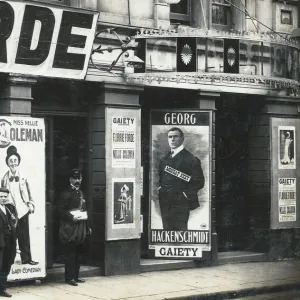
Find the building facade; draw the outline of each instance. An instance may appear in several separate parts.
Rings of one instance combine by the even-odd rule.
[[[62,258],[58,238],[58,218],[55,207],[59,194],[68,184],[69,170],[78,166],[84,173],[83,188],[87,195],[92,228],[87,262],[103,266],[103,275],[140,273],[142,261],[152,258],[204,260],[217,260],[220,252],[238,251],[264,253],[270,259],[297,257],[300,248],[299,241],[300,211],[298,207],[300,154],[298,150],[300,126],[299,111],[300,46],[292,31],[299,27],[299,1],[251,0],[182,0],[176,4],[169,4],[164,0],[107,0],[89,1],[48,0],[44,1],[22,1],[29,6],[49,8],[54,12],[62,10],[78,13],[71,28],[64,30],[67,45],[61,52],[55,66],[55,53],[51,67],[37,70],[28,66],[28,59],[20,69],[18,64],[8,65],[1,74],[1,92],[0,111],[3,116],[10,115],[44,118],[46,127],[46,244],[48,269]],[[205,182],[196,194],[200,206],[190,211],[187,229],[164,229],[158,194],[160,180],[159,162],[167,148],[167,131],[173,127],[181,128],[185,135],[185,148],[200,159]],[[167,166],[164,172],[190,184],[191,174]],[[67,54],[81,53],[78,48],[84,49],[87,57],[81,62],[82,70],[77,72],[80,59]],[[139,47],[130,47],[119,58],[129,41],[126,36],[139,43]],[[98,18],[96,27],[89,25],[83,14]],[[133,57],[144,61],[143,65],[131,64]],[[88,46],[91,40],[93,49],[90,62]],[[43,65],[37,60],[32,66]],[[3,1],[9,4],[21,1]],[[87,67],[85,77],[83,65]],[[85,34],[86,40],[79,39]]]

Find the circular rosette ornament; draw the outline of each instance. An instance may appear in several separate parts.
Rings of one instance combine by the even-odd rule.
[[[191,47],[187,44],[185,44],[182,49],[181,54],[180,54],[182,62],[186,65],[187,65],[191,62],[192,56],[192,51]]]
[[[232,67],[235,63],[236,57],[236,52],[234,48],[233,47],[229,47],[227,53],[227,59],[228,65]]]

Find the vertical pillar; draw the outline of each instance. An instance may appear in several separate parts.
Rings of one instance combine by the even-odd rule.
[[[29,77],[23,77],[15,75],[9,75],[6,80],[5,84],[0,97],[0,114],[9,114],[30,115],[31,113],[32,89],[32,85],[38,81],[36,79]]]
[[[170,6],[163,0],[155,0],[154,5],[154,27],[157,28],[169,28],[170,26]]]
[[[268,242],[266,246],[270,259],[294,258],[299,249],[298,234],[299,216],[298,203],[296,203],[296,218],[292,220],[280,222],[280,215],[279,206],[285,203],[279,197],[279,189],[281,189],[278,182],[279,178],[296,178],[296,196],[298,193],[298,183],[300,179],[298,175],[299,163],[299,154],[296,149],[299,149],[299,143],[296,132],[300,129],[298,98],[280,96],[282,97],[267,97],[262,112],[268,120],[269,128],[268,132],[269,140],[268,146],[269,148],[269,157],[267,157],[270,162],[266,165],[268,184],[267,196],[260,199],[266,199],[269,201],[264,203],[261,201],[260,208],[267,206],[267,210],[264,217],[266,221],[263,229],[266,237],[264,240]],[[295,168],[283,168],[283,165],[279,166],[282,152],[280,152],[280,136],[279,129],[281,125],[281,128],[295,128],[294,144],[295,148],[294,157]],[[293,206],[293,199],[288,199],[287,204]],[[262,228],[261,220],[255,226]]]
[[[106,177],[111,173],[111,166],[108,165],[105,155],[106,151],[106,135],[110,133],[105,129],[106,119],[106,107],[125,108],[139,108],[139,93],[144,89],[140,87],[110,83],[103,83],[100,88],[100,91],[92,106],[91,115],[91,145],[92,157],[91,161],[92,183],[92,227],[93,231],[91,245],[91,256],[93,260],[104,262],[104,275],[109,275],[135,273],[140,272],[140,239],[131,239],[125,240],[123,239],[110,241],[106,240],[106,222],[107,214],[113,213],[107,211],[106,201],[113,201],[113,199],[108,199],[106,193]],[[135,155],[142,155],[139,152]],[[135,200],[140,201],[140,199]]]
[[[212,112],[212,126],[211,149],[211,163],[210,161],[211,167],[211,260],[216,261],[218,257],[217,233],[216,228],[216,198],[215,165],[215,109],[216,111],[215,104],[216,100],[220,97],[219,93],[210,92],[198,91],[196,101],[197,108],[203,110],[207,110]]]

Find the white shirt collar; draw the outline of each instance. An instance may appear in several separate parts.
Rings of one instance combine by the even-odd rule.
[[[171,149],[172,152],[173,150],[172,158],[176,155],[181,151],[184,149],[184,145],[182,145],[174,149]]]
[[[0,208],[3,212],[6,216],[6,210],[4,205],[0,204]]]
[[[76,190],[77,191],[81,188],[79,187],[81,186],[77,187],[74,185],[70,183],[71,188]]]

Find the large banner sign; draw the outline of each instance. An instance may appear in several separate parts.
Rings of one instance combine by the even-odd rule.
[[[43,4],[23,1],[0,1],[0,18],[1,22],[0,31],[0,39],[1,43],[0,54],[0,72],[19,73],[23,74],[76,79],[84,79],[87,69],[95,32],[98,13],[82,10],[74,10],[57,6],[47,6]]]
[[[8,278],[10,280],[23,280],[46,277],[45,238],[45,127],[43,119],[26,117],[20,117],[2,116],[0,119],[0,174],[1,186],[6,187],[9,191],[9,204],[16,208],[17,216],[17,252],[15,260]]]
[[[211,251],[210,210],[210,201],[211,187],[210,176],[211,114],[207,112],[195,111],[181,111],[153,110],[151,114],[151,170],[150,193],[149,249],[153,256],[167,258],[202,259],[204,251]]]

